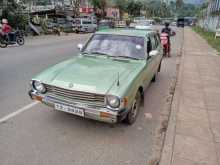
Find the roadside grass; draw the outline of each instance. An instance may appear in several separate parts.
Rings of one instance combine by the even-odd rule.
[[[196,26],[198,27],[193,27],[192,29],[205,39],[211,46],[220,52],[220,38],[215,39],[215,33],[213,32],[209,32],[204,30],[200,27]]]

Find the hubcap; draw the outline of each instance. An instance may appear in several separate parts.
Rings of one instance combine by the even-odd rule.
[[[140,102],[140,99],[139,95],[137,95],[135,100],[134,101],[131,112],[131,119],[134,120],[135,120],[137,115]]]

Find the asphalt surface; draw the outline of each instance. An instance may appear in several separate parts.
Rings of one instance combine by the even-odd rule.
[[[175,75],[176,65],[176,57],[179,53],[182,41],[182,29],[177,29],[177,36],[172,39],[173,43],[172,58],[166,58],[163,60],[162,69],[157,78],[156,82],[151,84],[149,88],[145,91],[145,99],[140,112],[138,119],[135,124],[131,126],[121,123],[122,124],[111,125],[90,120],[83,119],[69,114],[55,111],[53,109],[39,103],[31,106],[22,113],[20,113],[3,123],[0,123],[0,165],[24,165],[28,164],[35,165],[59,165],[63,164],[68,165],[145,165],[151,154],[155,128],[159,121],[160,113],[166,102],[166,97],[169,91],[169,87],[171,80]],[[29,80],[35,75],[50,66],[76,55],[78,51],[76,47],[77,43],[83,43],[89,38],[88,34],[72,35],[58,37],[56,36],[46,36],[35,39],[28,39],[25,46],[21,47],[14,46],[4,49],[0,49],[0,120],[6,116],[20,110],[34,102],[28,98],[27,94],[29,87]]]

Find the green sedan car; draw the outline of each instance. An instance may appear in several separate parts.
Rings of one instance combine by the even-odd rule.
[[[30,81],[31,87],[29,94],[32,99],[39,101],[54,108],[56,110],[61,111],[86,118],[97,120],[109,123],[116,123],[121,121],[125,121],[129,124],[133,124],[136,120],[139,113],[140,106],[145,90],[152,81],[155,81],[157,75],[160,70],[161,66],[163,51],[158,34],[151,30],[119,29],[107,29],[94,33],[85,45],[79,44],[80,53],[67,60],[49,68],[35,77]]]

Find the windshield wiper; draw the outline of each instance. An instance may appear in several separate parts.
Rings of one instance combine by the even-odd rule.
[[[83,52],[80,54],[87,55],[93,54],[93,55],[90,56],[94,56],[94,54],[95,54],[99,55],[103,55],[110,56],[109,54],[101,52],[95,51],[91,52]]]
[[[109,54],[102,52],[94,51],[89,53],[94,54],[102,55],[111,56]]]
[[[141,60],[139,59],[134,57],[126,56],[110,56],[113,57],[117,58],[117,57],[121,58],[125,58],[137,60]]]

